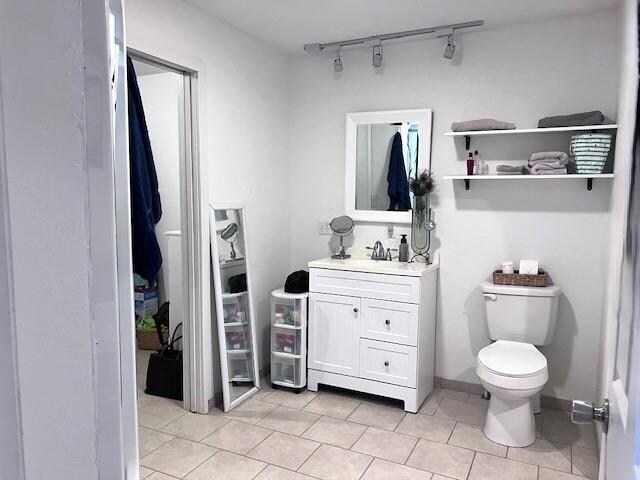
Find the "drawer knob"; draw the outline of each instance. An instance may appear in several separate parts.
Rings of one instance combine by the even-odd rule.
[[[385,325],[389,326],[391,322],[388,318],[386,321],[385,319]]]
[[[355,312],[353,313],[358,313],[359,309],[355,307],[354,307],[353,311]]]
[[[384,364],[385,367],[388,367],[390,363],[389,361],[385,361]]]

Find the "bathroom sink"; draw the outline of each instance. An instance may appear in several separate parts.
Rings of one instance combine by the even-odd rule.
[[[415,276],[420,277],[439,268],[437,257],[430,266],[423,263],[403,263],[396,261],[376,261],[372,260],[368,257],[354,257],[347,259],[333,259],[329,257],[309,262],[308,265],[311,268],[319,268],[350,271],[355,271],[369,273],[392,274],[396,275]]]

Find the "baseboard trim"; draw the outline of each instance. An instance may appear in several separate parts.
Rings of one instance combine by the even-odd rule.
[[[434,386],[438,388],[442,388],[457,391],[473,394],[480,394],[484,393],[484,389],[481,384],[457,380],[446,379],[439,377],[434,377]],[[564,411],[570,411],[571,407],[571,401],[569,400],[543,395],[541,397],[541,406],[544,408],[549,408]]]
[[[434,387],[440,388],[463,392],[473,394],[480,394],[484,393],[484,389],[481,384],[476,383],[456,380],[452,380],[446,379],[439,377],[434,377]]]

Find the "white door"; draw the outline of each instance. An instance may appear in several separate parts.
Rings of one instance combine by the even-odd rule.
[[[621,282],[617,343],[615,351],[613,378],[609,387],[610,410],[609,415],[609,428],[602,457],[605,462],[600,472],[605,474],[604,478],[611,480],[640,480],[640,290],[640,263],[638,257],[640,249],[636,246],[633,258],[625,258]],[[640,232],[636,220],[635,232],[636,242]]]
[[[623,48],[624,54],[619,118],[621,127],[618,133],[620,148],[616,148],[616,178],[613,194],[613,212],[612,225],[616,224],[616,216],[620,215],[620,238],[610,246],[618,249],[617,271],[609,278],[616,283],[617,295],[610,295],[612,325],[607,336],[610,344],[606,356],[608,384],[608,396],[610,405],[608,434],[603,435],[601,458],[600,478],[610,480],[640,480],[640,223],[640,119],[637,115],[638,95],[638,27],[637,4],[636,0],[626,0],[624,4],[625,31]]]
[[[309,368],[329,372],[353,376],[358,376],[359,368],[359,323],[360,299],[355,297],[314,293],[310,293],[309,306]]]

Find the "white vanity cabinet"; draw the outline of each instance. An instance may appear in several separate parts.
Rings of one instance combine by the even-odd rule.
[[[376,262],[364,259],[344,260],[322,259],[310,263],[308,390],[316,391],[320,383],[403,400],[407,411],[416,412],[433,387],[435,352],[435,333],[437,265],[403,264],[396,262]]]

